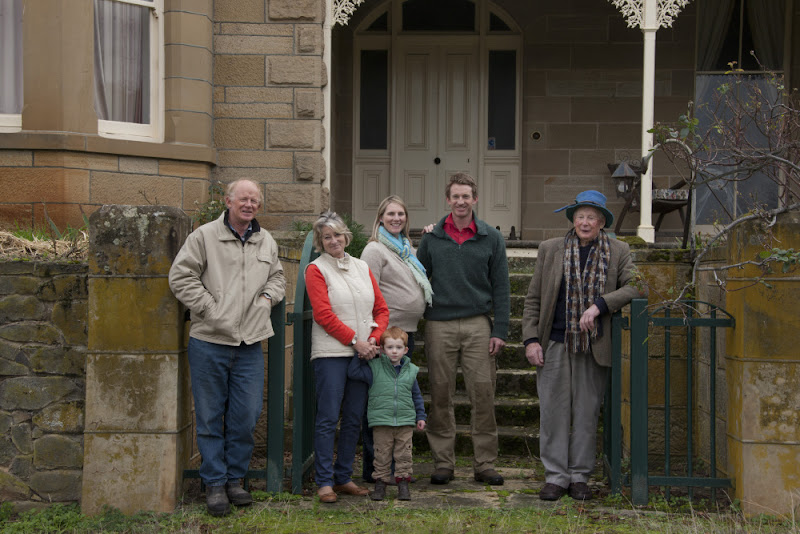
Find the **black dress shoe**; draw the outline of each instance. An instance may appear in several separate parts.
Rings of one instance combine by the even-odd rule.
[[[490,485],[503,485],[504,481],[503,477],[496,471],[493,469],[487,469],[474,475],[474,480],[478,482],[483,482]]]
[[[454,479],[454,471],[451,469],[442,468],[438,468],[431,474],[431,484],[435,484],[440,485],[447,484]]]
[[[570,497],[576,500],[583,500],[583,501],[592,499],[593,495],[591,490],[586,483],[580,482],[575,483],[571,483],[569,487],[569,493]]]
[[[568,489],[551,483],[546,483],[540,492],[539,497],[541,500],[550,501],[557,501],[567,493]]]

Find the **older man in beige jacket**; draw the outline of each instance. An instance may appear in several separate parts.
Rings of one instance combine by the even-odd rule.
[[[272,306],[284,298],[285,280],[276,242],[268,232],[260,227],[255,215],[262,203],[261,187],[249,180],[237,180],[229,185],[225,199],[227,210],[216,220],[202,226],[190,234],[177,256],[169,273],[169,285],[176,297],[190,309],[192,320],[188,353],[195,407],[198,448],[202,456],[200,475],[207,488],[207,506],[210,514],[220,516],[229,513],[231,503],[238,506],[250,504],[253,498],[239,484],[247,472],[254,444],[253,433],[263,404],[264,362],[261,341],[273,335],[270,314]]]

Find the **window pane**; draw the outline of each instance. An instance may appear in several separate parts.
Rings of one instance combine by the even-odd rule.
[[[723,177],[700,185],[696,192],[696,220],[698,224],[729,223],[732,216],[739,216],[751,210],[756,204],[769,208],[777,207],[779,186],[777,182],[758,170],[749,170],[733,158],[732,143],[736,142],[736,146],[757,148],[778,145],[781,140],[769,137],[782,135],[782,131],[765,127],[777,119],[770,116],[770,109],[778,109],[779,99],[777,88],[763,75],[749,75],[740,77],[719,74],[697,76],[696,92],[698,131],[702,136],[709,132],[706,141],[708,152],[699,156],[713,158],[715,165],[708,169],[710,176],[700,176],[701,182],[718,175]],[[724,133],[717,133],[716,124],[725,125]],[[724,84],[728,84],[728,89],[724,93],[717,90]],[[743,83],[734,84],[739,78]],[[759,165],[749,165],[753,169]]]
[[[516,51],[489,51],[488,136],[488,149],[507,150],[515,150],[516,112]]]
[[[22,42],[22,0],[2,0],[0,4],[0,114],[21,114],[23,99]]]
[[[475,32],[475,4],[467,0],[408,0],[402,5],[403,31],[430,31]]]
[[[512,29],[499,17],[496,14],[492,13],[490,15],[489,32],[508,32]]]
[[[765,68],[782,71],[785,30],[785,0],[715,0],[698,3],[698,69],[702,71],[724,71],[730,69],[730,62],[736,62],[736,67],[748,70],[760,70],[759,63]],[[755,59],[750,51],[755,53]]]
[[[361,50],[360,96],[360,149],[385,149],[389,146],[387,140],[388,122],[388,51],[384,50]]]
[[[385,12],[376,19],[367,29],[368,32],[385,33],[389,31],[388,16],[388,12]]]
[[[95,34],[95,103],[98,119],[143,124],[150,124],[150,8],[110,0],[94,0],[95,14],[94,26]]]

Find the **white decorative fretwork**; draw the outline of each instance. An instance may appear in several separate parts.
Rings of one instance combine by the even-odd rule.
[[[358,6],[364,2],[364,0],[333,0],[333,23],[334,25],[338,24],[343,26],[347,25],[350,18]]]
[[[643,5],[645,0],[609,0],[615,7],[619,9],[627,21],[627,27],[632,28],[637,27],[642,28],[643,24]],[[683,8],[688,4],[690,0],[657,0],[657,27],[671,27],[674,20]]]

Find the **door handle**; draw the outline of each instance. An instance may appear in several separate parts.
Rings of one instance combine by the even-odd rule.
[[[437,156],[434,160],[434,162],[437,166],[438,165],[441,163],[441,159],[438,157]]]

